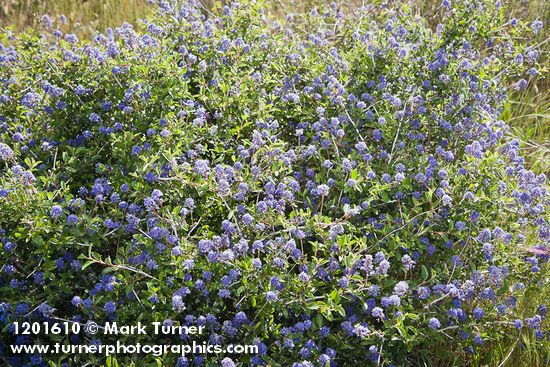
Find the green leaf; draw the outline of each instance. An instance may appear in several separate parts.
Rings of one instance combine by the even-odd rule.
[[[82,270],[84,270],[91,265],[95,263],[94,261],[87,261],[87,263],[86,261],[82,267]]]
[[[427,280],[429,275],[428,271],[425,265],[422,265],[421,270],[422,279],[425,280]]]

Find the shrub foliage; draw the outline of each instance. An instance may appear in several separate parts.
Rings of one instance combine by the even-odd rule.
[[[15,343],[109,343],[109,338],[79,334],[31,338],[13,335],[13,321],[114,321],[126,325],[163,321],[171,325],[205,325],[207,332],[193,340],[215,344],[248,343],[260,346],[258,355],[116,356],[121,365],[152,363],[183,366],[249,365],[296,366],[407,365],[418,363],[475,363],[497,342],[528,336],[533,349],[547,342],[546,306],[529,302],[529,294],[548,291],[549,199],[545,179],[524,168],[518,142],[507,138],[508,127],[499,117],[510,88],[522,88],[536,72],[538,52],[528,41],[543,25],[503,19],[498,2],[468,0],[442,3],[436,29],[398,3],[387,7],[369,5],[345,15],[334,6],[272,22],[258,3],[234,3],[211,13],[193,5],[160,4],[156,16],[135,26],[125,24],[86,43],[46,22],[43,33],[4,34],[0,51],[0,218],[2,359],[10,365],[100,364],[101,356],[12,356],[6,346]],[[132,336],[118,339],[146,343],[152,336]]]

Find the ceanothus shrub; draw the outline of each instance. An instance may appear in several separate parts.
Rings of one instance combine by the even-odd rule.
[[[217,344],[254,344],[260,347],[257,355],[116,356],[121,365],[153,363],[182,366],[248,365],[293,366],[410,365],[420,360],[479,361],[496,344],[508,338],[528,338],[534,347],[548,341],[546,306],[531,302],[533,295],[548,291],[549,199],[545,178],[525,169],[518,142],[507,137],[508,127],[499,118],[510,88],[522,88],[537,71],[538,49],[527,45],[543,24],[502,19],[500,5],[492,1],[444,1],[435,28],[403,6],[369,6],[344,16],[335,6],[276,22],[258,4],[232,4],[211,13],[189,4],[179,7],[161,1],[157,16],[134,27],[126,23],[86,43],[58,29],[50,18],[43,33],[3,34],[0,52],[0,224],[1,260],[0,286],[1,358],[12,366],[100,363],[102,356],[11,356],[6,345],[28,343],[113,343],[113,338],[80,334],[31,338],[13,335],[13,321],[116,321],[123,326],[158,321],[176,325],[203,325],[208,331],[192,340]],[[117,337],[127,343],[152,342],[151,335]]]

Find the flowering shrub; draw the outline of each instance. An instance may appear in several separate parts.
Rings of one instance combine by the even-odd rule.
[[[137,31],[128,23],[84,43],[54,27],[43,33],[4,34],[0,57],[0,202],[2,359],[12,365],[99,364],[100,356],[12,356],[6,345],[45,341],[12,334],[14,320],[98,322],[115,321],[123,325],[161,321],[167,324],[205,326],[207,332],[196,340],[214,344],[247,343],[259,346],[258,355],[159,356],[116,356],[122,365],[149,363],[184,366],[247,365],[292,366],[410,365],[422,360],[479,361],[494,344],[511,337],[531,340],[533,349],[548,341],[546,306],[528,301],[534,293],[548,292],[549,199],[544,176],[536,176],[524,167],[517,142],[506,137],[508,126],[498,119],[509,88],[522,88],[531,74],[536,74],[538,51],[526,42],[543,24],[503,19],[497,2],[467,0],[441,4],[441,22],[434,31],[403,7],[368,6],[354,14],[343,15],[334,7],[287,19],[285,23],[269,21],[260,5],[235,3],[208,17],[192,5],[177,7],[161,2],[158,14]],[[70,343],[108,343],[107,337],[52,335],[47,339]],[[148,341],[151,337],[131,335],[132,342]]]

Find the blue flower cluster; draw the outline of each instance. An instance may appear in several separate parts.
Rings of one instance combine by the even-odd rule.
[[[64,357],[10,355],[5,345],[36,342],[13,334],[12,322],[23,320],[132,323],[160,321],[167,325],[204,326],[206,331],[196,342],[257,345],[258,353],[247,355],[162,356],[166,366],[287,366],[414,365],[420,355],[432,355],[442,346],[454,354],[452,360],[479,361],[494,343],[522,335],[536,348],[548,341],[547,305],[531,304],[532,293],[548,289],[548,249],[550,245],[550,199],[545,178],[526,169],[518,141],[507,138],[508,126],[500,119],[508,89],[523,88],[536,71],[539,52],[527,42],[544,26],[503,20],[498,1],[443,1],[435,30],[403,8],[366,6],[356,14],[343,14],[335,5],[280,22],[269,21],[260,5],[232,3],[207,16],[191,2],[180,7],[161,0],[157,15],[134,26],[126,23],[84,43],[50,18],[43,33],[3,34],[0,51],[0,323],[5,331],[0,342],[0,358],[15,366],[77,365],[94,364],[92,356],[78,355]],[[64,343],[108,343],[108,338],[79,335],[50,336]],[[119,365],[137,363],[136,356],[119,356]],[[139,363],[153,363],[152,356],[141,356]],[[131,342],[152,340],[134,335]]]

